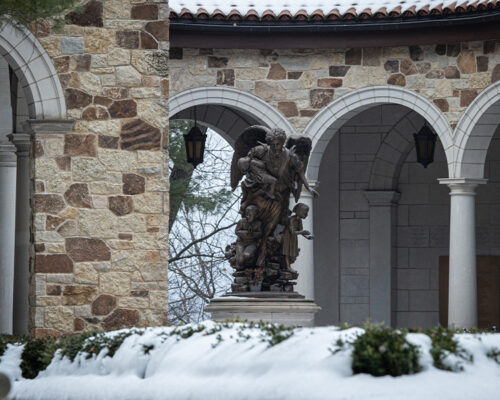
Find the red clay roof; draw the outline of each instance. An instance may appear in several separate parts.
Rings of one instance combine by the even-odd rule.
[[[406,0],[358,0],[340,0],[331,2],[329,7],[319,2],[315,5],[289,5],[294,1],[292,0],[287,3],[273,5],[265,4],[260,0],[244,5],[237,5],[226,0],[214,0],[210,3],[201,3],[191,0],[175,0],[170,2],[171,11],[170,16],[171,20],[182,21],[196,21],[257,22],[330,22],[346,20],[357,20],[426,17],[443,17],[453,14],[465,14],[491,10],[500,10],[500,0],[464,1],[414,0],[410,2]]]

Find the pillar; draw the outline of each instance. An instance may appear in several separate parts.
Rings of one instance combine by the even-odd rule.
[[[475,189],[480,184],[486,183],[486,179],[453,178],[449,179],[439,179],[439,183],[449,185],[451,198],[450,213],[449,277],[448,322],[449,327],[465,328],[477,327],[477,289],[476,266],[475,211]]]
[[[295,289],[299,294],[304,295],[306,299],[314,299],[314,247],[313,240],[308,240],[302,236],[299,236],[298,240],[298,244],[300,251],[296,261],[291,267],[298,271],[299,275]],[[305,203],[309,208],[309,213],[307,218],[303,222],[303,229],[307,230],[314,235],[313,228],[313,196],[304,187],[297,203]],[[317,182],[309,182],[311,188],[315,188]],[[294,203],[292,200],[291,205],[291,209],[295,203]]]
[[[400,197],[400,193],[393,191],[365,191],[365,195],[369,203],[369,224],[370,228],[369,263],[370,272],[369,281],[369,291],[370,321],[376,323],[383,323],[387,326],[391,326],[393,321],[392,316],[392,279],[396,261],[395,248],[396,207]]]
[[[12,334],[13,322],[13,299],[14,277],[14,256],[15,234],[16,178],[16,163],[15,146],[7,142],[1,142],[0,145],[0,333],[8,334]]]
[[[14,313],[13,326],[13,332],[17,335],[26,335],[30,332],[28,331],[29,311],[29,253],[30,239],[29,234],[30,222],[29,187],[30,183],[29,164],[30,134],[25,133],[15,133],[8,136],[17,149],[17,185],[15,236],[15,256],[13,312]]]

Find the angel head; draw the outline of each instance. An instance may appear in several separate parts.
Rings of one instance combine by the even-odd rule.
[[[294,206],[293,211],[299,218],[303,219],[307,218],[308,214],[309,208],[306,204],[302,203],[298,203]]]
[[[266,142],[268,145],[272,154],[276,156],[280,155],[286,140],[287,136],[284,130],[278,128],[274,128],[266,133]]]

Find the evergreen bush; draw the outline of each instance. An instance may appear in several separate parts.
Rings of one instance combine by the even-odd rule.
[[[354,374],[363,373],[367,373],[376,376],[382,376],[386,375],[397,376],[416,373],[421,370],[419,363],[419,350],[418,346],[409,343],[406,338],[407,331],[385,328],[380,325],[365,325],[365,333],[357,337],[352,344],[353,349],[352,358],[352,370]]]
[[[459,371],[463,370],[463,362],[472,362],[473,360],[472,356],[464,349],[460,347],[453,335],[458,332],[450,329],[439,326],[429,330],[426,333],[431,339],[432,344],[430,352],[433,359],[433,365],[439,369],[449,371]],[[455,357],[450,357],[450,355]]]

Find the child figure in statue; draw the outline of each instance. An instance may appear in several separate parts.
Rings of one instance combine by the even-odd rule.
[[[247,156],[238,160],[238,167],[246,176],[246,180],[242,183],[244,198],[242,199],[241,210],[244,211],[249,203],[258,196],[264,194],[271,199],[275,198],[274,192],[277,181],[275,177],[268,173],[265,162],[251,156]]]
[[[282,238],[282,251],[285,261],[285,265],[288,270],[291,270],[291,265],[296,259],[299,253],[298,242],[298,235],[302,235],[309,240],[313,239],[313,235],[308,231],[303,229],[302,219],[307,218],[309,207],[303,203],[297,203],[293,209],[294,214],[289,217],[288,223],[284,230]]]
[[[257,220],[257,216],[259,211],[258,207],[254,205],[250,205],[245,208],[244,213],[245,217],[239,221],[236,227],[236,233],[237,237],[236,246],[236,264],[239,270],[247,266],[252,266],[255,261],[258,244],[262,235],[261,226],[261,221]]]

